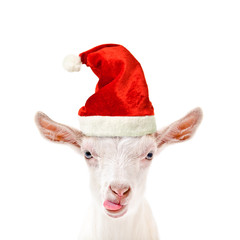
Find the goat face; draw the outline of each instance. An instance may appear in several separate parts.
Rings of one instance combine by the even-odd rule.
[[[103,210],[108,216],[116,218],[120,217],[137,209],[138,205],[143,197],[148,169],[151,163],[151,161],[157,149],[157,145],[154,137],[150,136],[142,136],[144,137],[124,138],[109,138],[83,137],[81,145],[81,150],[89,167],[90,173],[90,187],[95,201]]]
[[[120,217],[137,209],[138,204],[141,203],[145,187],[147,171],[153,157],[159,149],[168,144],[182,142],[191,138],[196,130],[202,119],[202,112],[200,108],[196,108],[184,117],[159,131],[154,134],[140,137],[110,137],[106,138],[100,137],[87,137],[82,132],[51,120],[48,116],[40,112],[36,116],[36,122],[39,129],[43,136],[52,141],[66,143],[70,144],[79,149],[85,157],[90,169],[90,175],[91,189],[96,203],[102,208],[105,213],[111,217]]]

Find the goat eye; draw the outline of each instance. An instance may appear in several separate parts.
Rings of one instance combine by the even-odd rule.
[[[86,151],[84,155],[86,159],[91,159],[93,157],[91,153],[88,151]]]
[[[152,160],[153,156],[153,153],[151,152],[149,152],[146,157],[147,160]]]

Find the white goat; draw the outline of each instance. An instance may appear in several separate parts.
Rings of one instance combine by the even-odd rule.
[[[192,136],[202,119],[202,112],[200,108],[196,108],[183,118],[173,123],[164,129],[153,134],[140,137],[89,137],[85,136],[79,131],[53,121],[43,113],[39,112],[36,116],[37,125],[41,133],[47,138],[53,141],[69,143],[78,148],[86,160],[89,167],[90,175],[90,184],[91,190],[94,200],[86,219],[85,224],[81,230],[81,240],[154,240],[158,239],[158,231],[149,206],[144,198],[144,193],[147,174],[152,159],[159,151],[163,146],[171,143],[180,142],[188,139]]]

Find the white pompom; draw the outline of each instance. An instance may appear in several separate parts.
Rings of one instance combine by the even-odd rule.
[[[80,71],[81,67],[82,64],[81,59],[79,56],[73,55],[69,55],[65,57],[63,62],[63,66],[67,71],[71,72],[75,72]]]

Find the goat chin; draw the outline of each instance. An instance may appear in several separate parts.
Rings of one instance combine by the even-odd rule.
[[[127,213],[122,216],[118,217],[112,217],[107,214],[98,206],[93,203],[90,207],[86,217],[84,221],[80,235],[79,240],[97,240],[95,239],[104,240],[147,240],[155,240],[159,239],[158,234],[157,228],[150,208],[146,200],[144,198],[137,209],[136,207],[135,211],[127,211]]]

